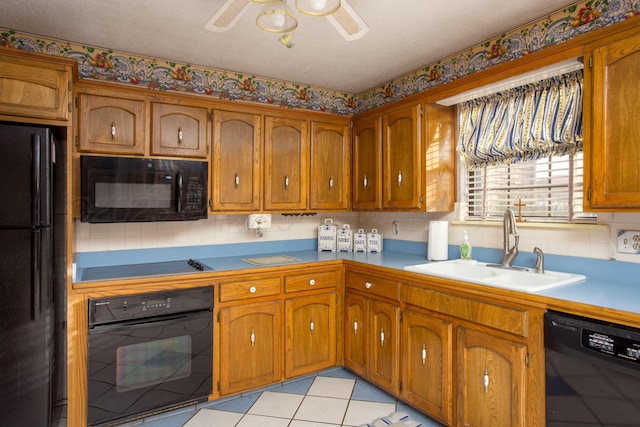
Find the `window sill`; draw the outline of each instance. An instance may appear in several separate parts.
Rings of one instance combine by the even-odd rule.
[[[607,230],[610,228],[609,224],[576,223],[555,223],[551,222],[547,223],[541,222],[528,222],[517,222],[516,224],[518,228],[525,228],[556,229],[594,229]],[[473,220],[451,221],[452,225],[480,226],[497,227],[502,227],[503,223],[502,221],[489,221],[483,220],[477,221]]]

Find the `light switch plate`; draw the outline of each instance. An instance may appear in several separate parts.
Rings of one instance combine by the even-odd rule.
[[[640,231],[627,231],[619,230],[618,234],[617,252],[622,253],[640,254]]]

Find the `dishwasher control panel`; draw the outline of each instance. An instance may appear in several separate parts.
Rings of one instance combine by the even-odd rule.
[[[582,347],[611,356],[640,364],[640,341],[626,337],[619,336],[604,332],[591,330],[587,328],[582,328]]]

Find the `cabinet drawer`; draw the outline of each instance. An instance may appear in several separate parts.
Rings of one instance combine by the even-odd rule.
[[[403,299],[406,303],[470,321],[524,337],[528,336],[527,325],[527,311],[520,309],[471,299],[413,285],[403,285]]]
[[[388,298],[399,302],[400,292],[400,283],[395,281],[374,276],[350,272],[347,272],[345,278],[345,284],[347,289],[357,290],[365,292],[372,295]]]
[[[224,302],[243,299],[270,296],[276,296],[280,294],[281,290],[281,281],[279,277],[274,278],[251,280],[228,282],[224,282],[220,283],[220,301]]]
[[[337,281],[336,276],[336,272],[320,272],[316,273],[312,273],[285,277],[285,292],[289,293],[302,291],[335,287]]]

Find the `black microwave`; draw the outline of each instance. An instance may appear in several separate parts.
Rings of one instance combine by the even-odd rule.
[[[81,156],[80,162],[81,210],[81,221],[95,223],[197,220],[207,218],[207,208],[208,196],[207,189],[208,163],[200,161],[93,156]]]

